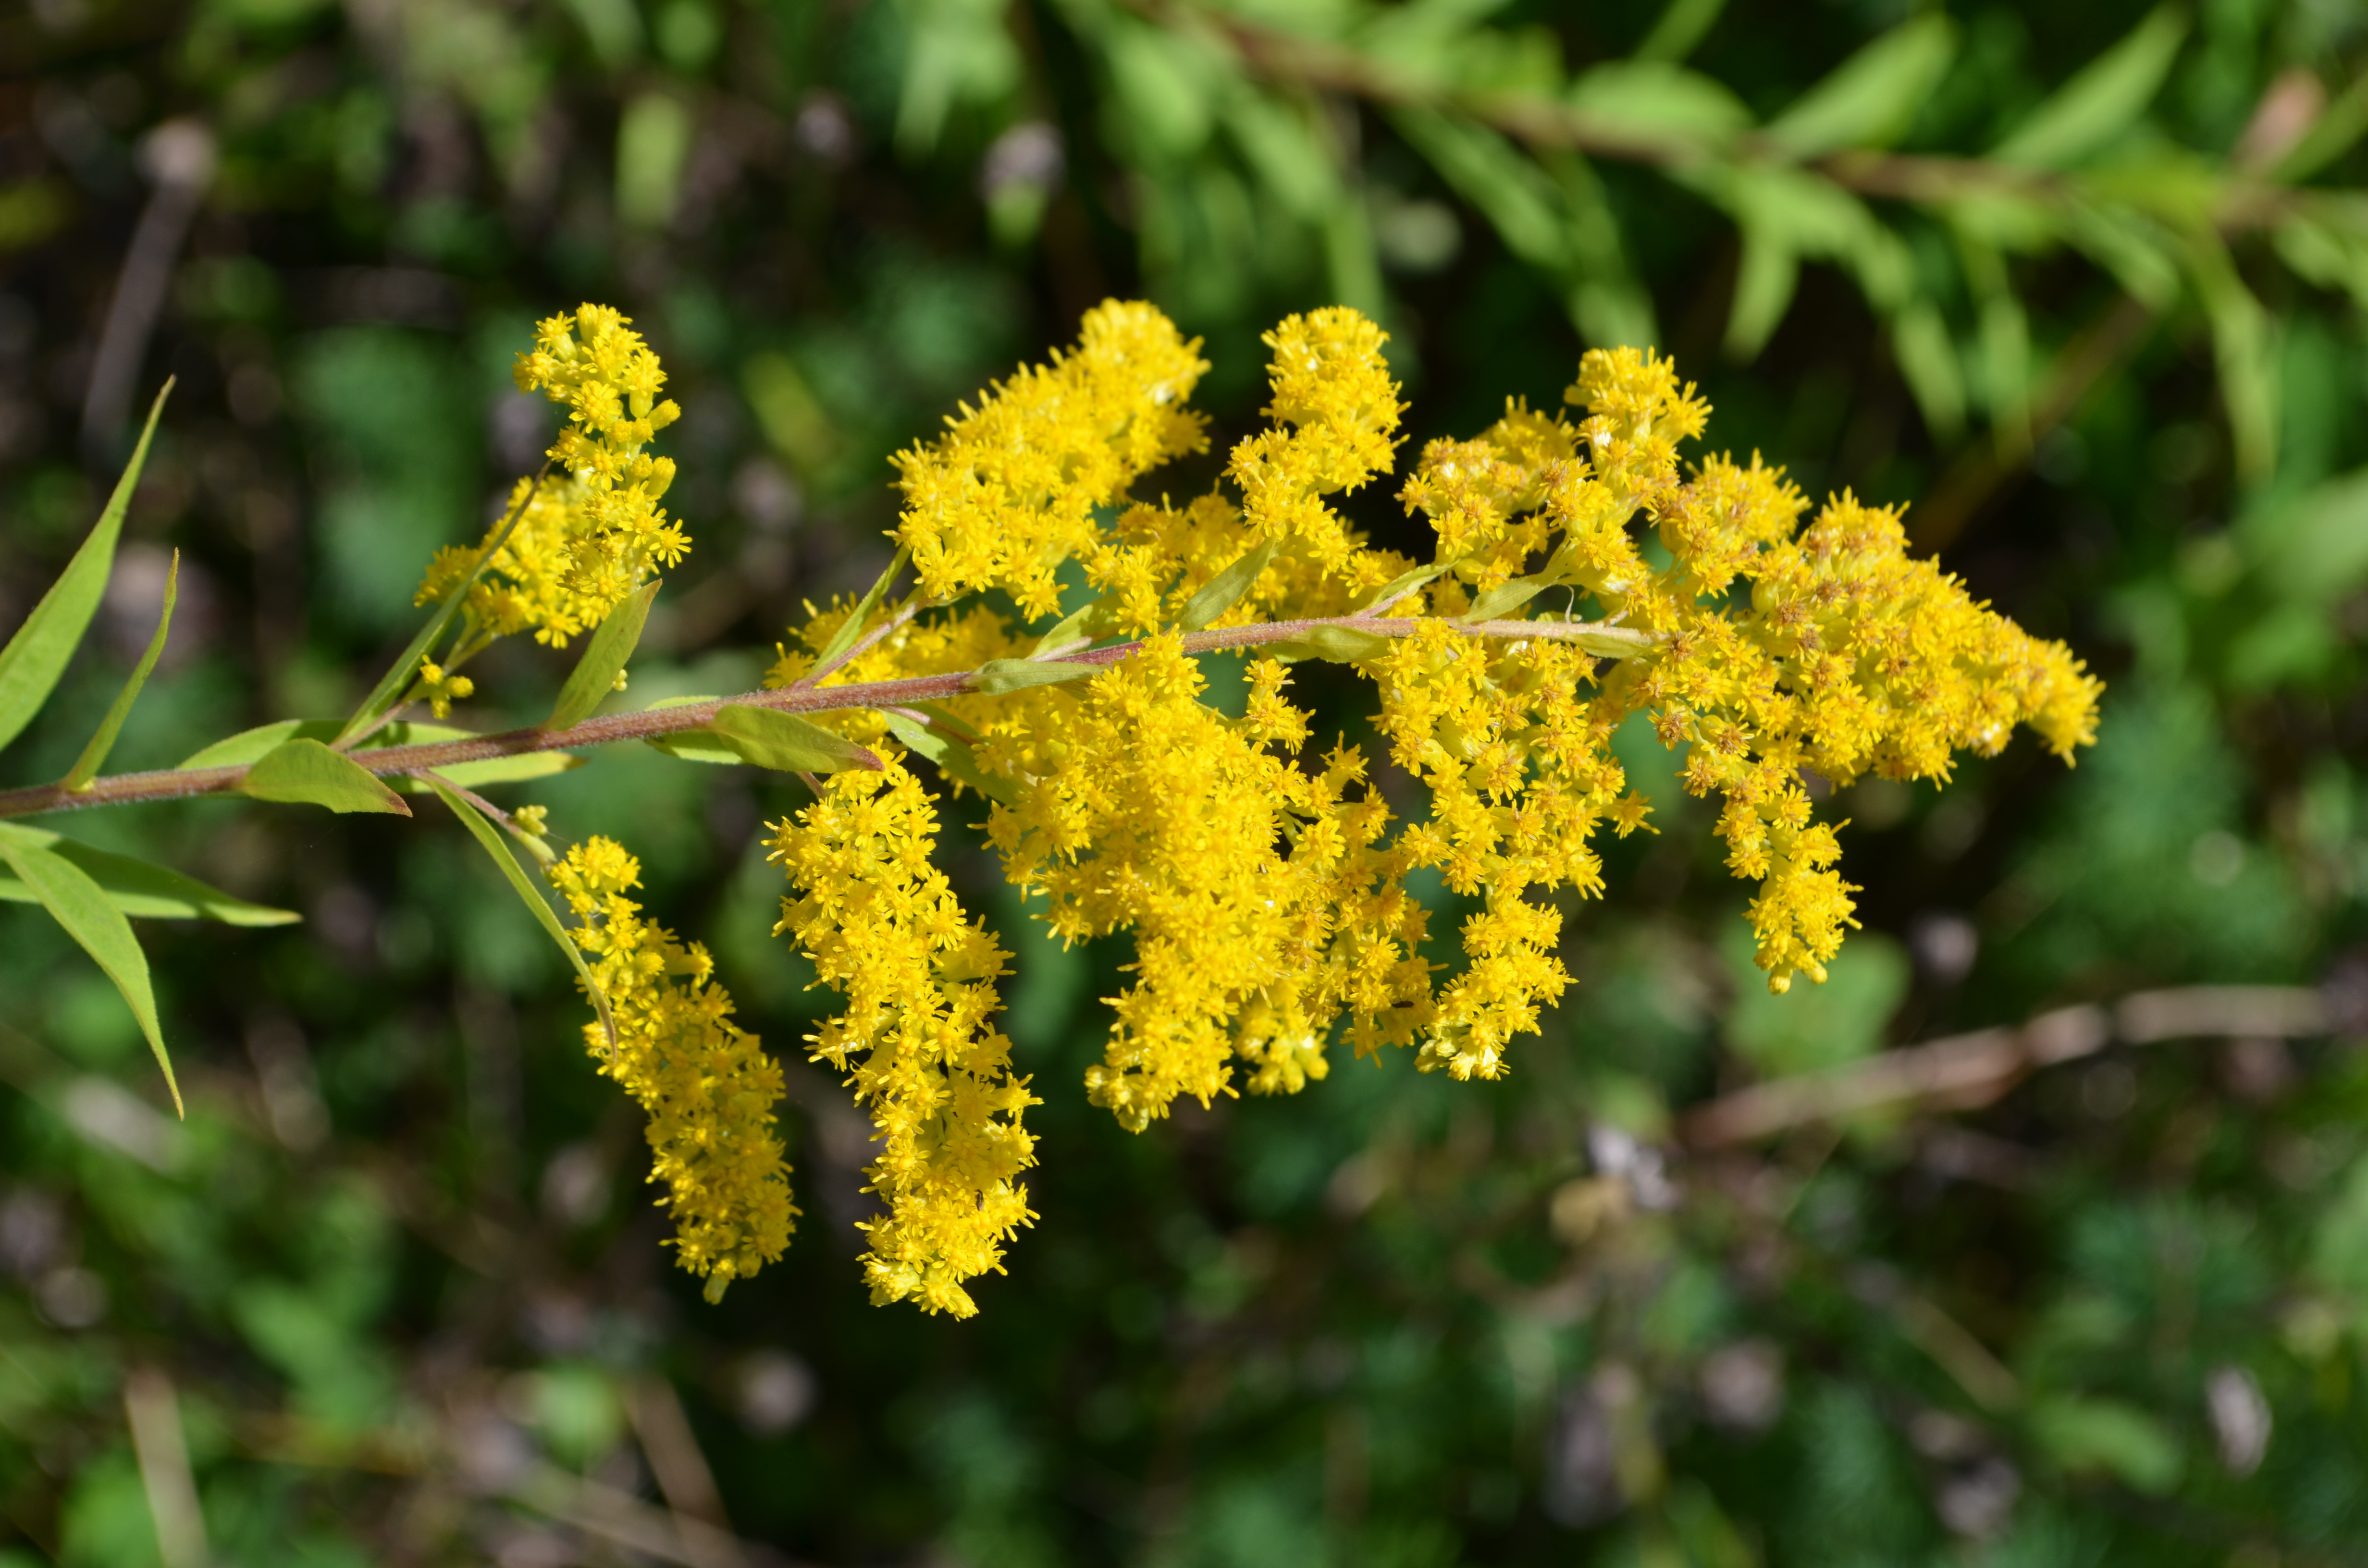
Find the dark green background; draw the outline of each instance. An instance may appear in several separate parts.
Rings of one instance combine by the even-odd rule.
[[[712,1469],[732,1528],[797,1562],[1449,1566],[1465,1563],[2168,1565],[2368,1560],[2368,1071],[2350,1039],[2178,1040],[2046,1071],[1980,1112],[1813,1132],[1717,1161],[1667,1145],[1672,1111],[1756,1079],[2049,1008],[2204,983],[2328,984],[2356,1034],[2367,851],[2358,639],[2368,625],[2362,329],[2345,289],[2293,272],[2260,233],[2232,232],[2233,273],[2261,303],[2249,349],[2231,351],[2226,298],[2177,281],[2028,449],[2013,438],[2021,401],[2120,285],[2043,226],[1994,276],[1940,205],[1875,203],[1963,358],[1973,418],[1928,423],[1854,275],[1813,258],[1764,350],[1728,347],[1737,230],[1702,183],[1607,156],[1544,167],[1599,214],[1658,340],[1716,405],[1711,439],[1910,513],[1979,597],[2066,640],[2109,681],[2101,739],[2068,773],[2025,739],[1944,790],[1867,785],[1844,796],[1863,920],[1825,989],[1771,1002],[1747,963],[1745,891],[1647,737],[1622,735],[1661,832],[1613,848],[1601,903],[1573,906],[1563,956],[1580,981],[1496,1085],[1338,1060],[1330,1079],[1287,1101],[1191,1108],[1138,1138],[1082,1104],[1123,942],[1064,953],[1035,937],[969,833],[950,831],[946,858],[1019,953],[1008,1028],[1044,1101],[1040,1219],[967,1324],[865,1304],[854,1260],[865,1130],[800,1038],[829,1001],[768,934],[780,888],[760,824],[799,803],[795,786],[636,750],[504,797],[549,804],[554,827],[620,835],[643,858],[654,912],[712,947],[746,1022],[783,1056],[803,1221],[790,1256],[714,1308],[666,1265],[636,1113],[593,1075],[578,1033],[586,1008],[541,938],[455,825],[240,804],[119,811],[57,825],[165,859],[307,923],[281,931],[144,927],[190,1119],[174,1129],[136,1030],[108,983],[32,910],[0,906],[0,1563],[134,1564],[158,1553],[120,1392],[128,1369],[162,1369],[177,1392],[218,1560],[235,1563],[643,1561],[584,1528],[587,1479],[661,1506],[632,1392],[668,1380]],[[1109,295],[1149,294],[1206,339],[1217,448],[1257,426],[1258,337],[1278,315],[1342,297],[1378,311],[1394,334],[1411,438],[1472,434],[1515,394],[1552,406],[1584,347],[1573,280],[1610,277],[1600,227],[1559,262],[1438,170],[1391,108],[1340,84],[1209,67],[1211,15],[1086,0],[44,0],[0,16],[0,622],[14,625],[97,515],[123,434],[82,418],[118,270],[150,192],[142,140],[190,116],[211,130],[221,162],[144,347],[135,401],[180,378],[134,509],[115,592],[43,721],[0,762],[9,784],[54,777],[152,626],[165,551],[184,551],[176,635],[113,761],[166,766],[211,739],[349,706],[409,633],[409,594],[431,550],[473,537],[511,475],[532,467],[551,428],[507,371],[533,318],[591,299],[632,314],[687,413],[664,443],[695,551],[659,599],[634,694],[752,686],[801,603],[869,583],[894,514],[884,458]],[[1644,46],[1766,121],[1909,10],[1878,1],[1431,8],[1472,98],[1561,92]],[[2281,72],[2341,94],[2368,49],[2355,6],[2209,0],[2159,89],[2090,161],[2228,178],[2237,143]],[[1954,59],[1902,130],[1903,146],[1976,157],[2142,20],[2127,4],[1958,6]],[[1676,1205],[1586,1222],[1614,1128],[1669,1150]],[[482,662],[478,725],[532,719],[566,662],[529,643]],[[2273,1419],[2266,1459],[2248,1474],[2222,1459],[2205,1390],[2215,1371],[2250,1379]],[[1349,40],[1367,14],[1347,6],[1242,7],[1264,28]],[[2240,472],[2228,399],[2271,396],[2275,457]],[[1315,671],[1324,726],[1356,728],[1366,698],[1337,671]],[[1418,548],[1387,486],[1351,504],[1382,541]],[[2361,168],[2338,147],[2312,178],[2342,192]],[[1214,457],[1146,488],[1205,484]]]

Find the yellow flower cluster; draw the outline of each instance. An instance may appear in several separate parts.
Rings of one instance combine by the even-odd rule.
[[[855,770],[831,776],[818,802],[776,826],[769,846],[801,897],[785,901],[778,931],[791,934],[827,983],[847,994],[847,1010],[809,1038],[814,1057],[847,1074],[859,1102],[872,1113],[880,1152],[867,1173],[888,1212],[865,1226],[871,1244],[863,1264],[875,1304],[912,1299],[926,1311],[968,1317],[977,1310],[963,1282],[1001,1266],[1003,1244],[1032,1218],[1019,1175],[1033,1163],[1033,1138],[1020,1125],[1025,1108],[1038,1102],[1011,1069],[1008,1040],[986,1024],[1000,1004],[996,983],[1008,957],[984,925],[967,920],[944,875],[928,861],[938,827],[933,799],[899,762],[880,772]]]
[[[1005,588],[1030,617],[1049,614],[1058,598],[1053,570],[1092,540],[1097,529],[1092,510],[1122,495],[1139,473],[1203,445],[1203,419],[1185,405],[1206,364],[1163,314],[1146,304],[1112,302],[1087,312],[1076,347],[1046,367],[1024,367],[950,421],[947,435],[894,458],[905,506],[895,537],[910,552],[925,595],[937,603],[991,587]]]
[[[702,946],[677,944],[671,933],[642,918],[640,904],[626,895],[639,884],[639,862],[613,840],[596,836],[574,847],[546,873],[576,917],[574,937],[585,955],[617,1029],[614,1048],[598,1021],[585,1028],[589,1052],[649,1113],[647,1136],[655,1159],[652,1180],[665,1180],[677,1233],[672,1242],[682,1267],[706,1278],[708,1300],[718,1300],[732,1280],[751,1276],[785,1249],[796,1216],[773,1108],[782,1091],[781,1071],[756,1039],[733,1025],[730,995],[712,982],[712,962]]]
[[[568,420],[549,453],[561,476],[540,485],[520,480],[503,516],[519,513],[506,540],[497,522],[476,549],[450,548],[438,552],[415,599],[419,604],[442,601],[473,571],[488,548],[495,551],[470,595],[468,608],[483,639],[532,631],[540,642],[558,647],[600,621],[659,567],[673,567],[689,549],[688,534],[658,505],[675,476],[674,461],[643,451],[655,434],[679,417],[677,405],[658,396],[666,379],[658,359],[618,312],[586,303],[572,316],[556,316],[539,324],[535,348],[518,357],[515,375],[520,392],[539,391],[568,409]]]
[[[1899,512],[1838,495],[1816,513],[1777,468],[1717,456],[1679,467],[1711,411],[1664,358],[1630,349],[1588,353],[1560,414],[1515,403],[1476,437],[1429,441],[1397,494],[1436,541],[1423,563],[1370,546],[1328,499],[1390,473],[1402,409],[1375,324],[1342,308],[1287,318],[1269,335],[1268,426],[1235,445],[1219,488],[1178,502],[1131,493],[1155,466],[1203,446],[1198,347],[1149,305],[1107,303],[1088,314],[1075,349],[1019,371],[896,462],[905,506],[895,532],[920,580],[893,630],[824,677],[825,687],[997,668],[995,689],[825,719],[888,756],[886,770],[838,772],[769,841],[792,886],[780,924],[847,1003],[811,1040],[814,1057],[842,1071],[878,1130],[866,1273],[874,1297],[969,1316],[968,1281],[999,1266],[1028,1210],[1030,1092],[993,1020],[1007,955],[931,863],[939,818],[890,733],[935,756],[950,787],[978,791],[1003,870],[1064,942],[1130,933],[1133,957],[1087,1096],[1138,1131],[1186,1096],[1295,1092],[1328,1073],[1328,1045],[1412,1047],[1422,1070],[1493,1079],[1571,983],[1559,954],[1565,907],[1603,892],[1596,834],[1642,828],[1650,809],[1611,754],[1613,733],[1636,719],[1683,756],[1684,787],[1718,801],[1728,867],[1756,889],[1747,911],[1771,990],[1823,976],[1855,914],[1834,825],[1815,819],[1814,780],[1945,778],[1957,751],[1994,754],[2024,724],[2066,759],[2092,738],[2100,686],[2063,645],[2034,640],[1907,549]],[[705,956],[639,920],[629,857],[596,839],[558,868],[626,1044],[613,1070],[645,1101],[690,1266],[728,1279],[778,1251],[791,1215],[768,1109],[780,1081],[708,982]],[[617,316],[589,309],[545,326],[519,377],[570,403],[574,425],[554,451],[571,476],[527,506],[480,610],[485,625],[565,636],[680,543],[655,506],[666,472],[639,449],[666,418],[655,362]],[[1284,695],[1292,663],[1342,662],[1374,684],[1376,733],[1424,802],[1395,821],[1355,745],[1310,755],[1310,717]],[[1467,900],[1458,968],[1433,963],[1412,876],[1432,873]],[[837,602],[785,639],[768,685],[804,680],[857,608]],[[1265,651],[1247,663],[1238,718],[1213,703],[1199,654],[1234,636]],[[1118,631],[1139,639],[1099,667],[1019,679],[1008,663],[1043,657]],[[1063,605],[1056,573],[1074,561],[1097,597]],[[445,666],[422,669],[432,699],[465,694]]]
[[[1173,634],[1156,637],[1061,705],[1033,744],[981,752],[1028,780],[1012,806],[995,805],[987,827],[1014,884],[1050,895],[1046,920],[1064,942],[1127,928],[1135,932],[1134,983],[1110,1001],[1116,1016],[1104,1062],[1087,1076],[1090,1098],[1138,1131],[1183,1094],[1206,1103],[1229,1090],[1233,1059],[1249,1062],[1253,1092],[1292,1092],[1328,1070],[1323,1046],[1343,1009],[1354,1011],[1359,1050],[1409,1040],[1428,1015],[1428,971],[1417,956],[1426,914],[1400,885],[1405,861],[1378,844],[1388,812],[1371,792],[1349,795],[1364,765],[1353,747],[1336,752],[1321,773],[1304,773],[1266,749],[1269,742],[1298,751],[1307,718],[1279,697],[1284,667],[1271,660],[1253,664],[1248,715],[1230,722],[1199,699],[1205,682]]]

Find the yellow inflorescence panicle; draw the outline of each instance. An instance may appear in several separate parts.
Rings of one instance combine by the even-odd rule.
[[[845,992],[848,1009],[810,1038],[814,1057],[843,1072],[874,1121],[879,1152],[867,1175],[888,1212],[865,1225],[871,1244],[863,1264],[875,1304],[912,1299],[926,1311],[968,1317],[977,1310],[963,1282],[1000,1267],[1003,1244],[1033,1218],[1018,1176],[1033,1163],[1033,1138],[1020,1125],[1025,1107],[1039,1103],[1011,1069],[1008,1040],[986,1022],[1000,1006],[996,983],[1008,957],[984,925],[967,920],[944,875],[928,862],[938,826],[931,797],[899,762],[882,771],[834,774],[817,802],[776,826],[769,846],[801,896],[785,902],[780,925],[814,963],[822,981]]]
[[[677,1233],[672,1242],[682,1267],[707,1278],[709,1300],[781,1255],[796,1217],[773,1109],[783,1089],[780,1070],[757,1040],[731,1023],[732,999],[713,980],[708,952],[645,920],[629,892],[639,884],[640,863],[613,840],[596,836],[573,848],[547,872],[576,917],[575,940],[586,955],[617,1029],[614,1049],[598,1021],[585,1029],[589,1052],[644,1107],[655,1163],[652,1179],[665,1181]]]
[[[992,1022],[1007,955],[930,863],[939,819],[892,737],[934,756],[949,789],[978,793],[1003,870],[1065,943],[1127,933],[1133,952],[1087,1095],[1138,1131],[1186,1097],[1295,1093],[1329,1073],[1329,1045],[1413,1047],[1420,1069],[1495,1080],[1572,983],[1561,954],[1565,914],[1604,890],[1598,832],[1634,833],[1651,812],[1612,753],[1614,732],[1645,728],[1682,758],[1683,787],[1719,802],[1717,826],[1771,990],[1822,978],[1856,915],[1835,824],[1816,819],[1814,784],[1946,778],[1956,753],[1995,754],[2023,725],[2067,760],[2092,738],[2100,686],[2063,645],[2032,638],[1908,548],[1900,511],[1839,494],[1816,510],[1777,467],[1715,455],[1680,467],[1711,410],[1665,358],[1627,347],[1587,353],[1561,412],[1515,403],[1476,437],[1428,441],[1396,495],[1433,535],[1423,563],[1371,546],[1330,500],[1391,473],[1402,409],[1375,324],[1338,307],[1287,318],[1271,334],[1267,426],[1234,445],[1220,486],[1179,500],[1133,494],[1154,467],[1202,446],[1199,348],[1148,304],[1108,302],[1088,314],[1075,349],[1019,371],[896,462],[905,506],[895,534],[920,580],[886,628],[849,628],[855,604],[838,600],[785,639],[768,685],[792,687],[860,630],[882,633],[821,679],[822,687],[928,677],[930,700],[814,716],[889,756],[886,770],[839,772],[770,841],[793,886],[780,924],[848,1003],[812,1040],[877,1126],[867,1273],[874,1297],[968,1316],[968,1290],[1027,1222],[1028,1086]],[[579,316],[583,343],[554,323],[522,377],[571,401],[570,479],[529,506],[484,600],[488,625],[563,625],[586,496],[628,537],[657,470],[622,453],[658,423],[654,364],[613,316]],[[613,846],[596,840],[564,868],[629,1042],[689,1036],[721,1051],[735,1043],[698,954],[639,921]],[[668,1155],[688,1137],[653,1115],[662,1172],[676,1181],[686,1263],[746,1272],[771,1233],[737,1218],[770,1179],[768,1120],[734,1122],[754,1187]],[[1318,755],[1310,715],[1287,695],[1294,664],[1330,660],[1372,681],[1399,818],[1346,739]],[[1430,873],[1466,901],[1457,966],[1432,961],[1427,909],[1406,883]],[[1212,700],[1207,631],[1257,627],[1234,699]],[[618,1068],[654,1108],[688,1092],[632,1063],[672,1058],[631,1043]],[[428,667],[430,696],[462,695],[446,669]],[[1074,562],[1087,587],[1063,602],[1061,568]],[[990,687],[942,679],[994,665]]]
[[[598,622],[660,567],[673,567],[690,548],[687,533],[658,504],[674,479],[675,463],[643,449],[680,415],[676,403],[659,397],[666,378],[658,359],[619,312],[586,303],[572,316],[556,316],[539,324],[535,348],[518,357],[515,378],[521,392],[539,391],[568,409],[567,419],[549,454],[559,474],[539,486],[520,480],[504,514],[519,513],[505,541],[498,523],[476,549],[445,549],[433,560],[415,602],[440,602],[474,570],[487,548],[495,552],[470,595],[469,608],[483,636],[532,631],[541,642],[559,646]]]

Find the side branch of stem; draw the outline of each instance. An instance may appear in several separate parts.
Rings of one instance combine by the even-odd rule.
[[[965,695],[980,677],[978,671],[963,671],[879,682],[759,691],[661,709],[595,717],[562,732],[527,728],[457,740],[357,750],[347,754],[355,764],[376,775],[407,774],[538,751],[563,750],[675,734],[708,727],[723,705],[754,706],[797,713],[891,709]],[[170,769],[103,777],[73,792],[53,784],[0,793],[0,818],[235,792],[247,774],[245,766],[195,769]],[[1181,634],[1183,649],[1194,653],[1297,642],[1328,627],[1384,637],[1408,635],[1423,623],[1420,619],[1362,614],[1260,623]],[[1645,652],[1657,641],[1650,631],[1600,623],[1541,619],[1446,622],[1461,634],[1485,639],[1577,641],[1600,656],[1623,657]],[[1064,652],[1042,662],[1106,667],[1121,663],[1143,645],[1131,642]]]

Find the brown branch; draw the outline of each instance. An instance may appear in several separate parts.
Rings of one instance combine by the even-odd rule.
[[[2019,1028],[1988,1028],[1885,1052],[1845,1066],[1753,1085],[1694,1108],[1681,1119],[1679,1140],[1698,1152],[1750,1142],[1802,1126],[1836,1120],[1867,1111],[1916,1106],[1962,1110],[1990,1104],[2037,1068],[2091,1055],[2116,1040],[2139,1045],[2180,1038],[2216,1037],[2288,1038],[2324,1033],[2333,1025],[2333,1014],[2321,992],[2307,988],[2195,986],[2134,994],[2111,1008],[2087,1004],[2044,1013]]]
[[[563,732],[529,728],[455,740],[354,751],[348,758],[375,775],[410,774],[540,751],[570,749],[681,733],[708,727],[723,705],[746,705],[795,713],[875,710],[951,698],[977,690],[981,671],[960,672],[821,688],[763,690],[673,707],[592,718]],[[100,778],[76,791],[53,784],[0,792],[0,819],[68,810],[188,798],[237,791],[249,769],[236,766],[198,769],[167,769]],[[1271,622],[1185,633],[1178,640],[1187,653],[1292,642],[1329,628],[1388,637],[1408,635],[1423,623],[1417,618],[1384,618],[1363,614]],[[1444,623],[1461,634],[1481,638],[1577,640],[1603,656],[1630,656],[1655,644],[1653,633],[1588,622],[1544,620],[1450,621]],[[1104,668],[1116,665],[1144,646],[1140,641],[1097,648],[1084,648],[1042,662]]]

